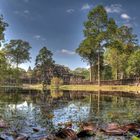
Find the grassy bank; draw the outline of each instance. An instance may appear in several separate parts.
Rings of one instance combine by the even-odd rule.
[[[0,85],[0,87],[5,88],[22,88],[24,86],[20,85]]]
[[[59,89],[64,90],[68,90],[83,91],[99,91],[97,90],[106,91],[127,91],[125,92],[129,91],[127,92],[132,91],[140,91],[140,86],[136,86],[122,85],[116,85],[112,86],[114,85],[108,86],[109,85],[100,86],[100,87],[97,85],[62,85],[64,86],[60,86]]]
[[[20,84],[22,85],[0,85],[0,87],[5,88],[18,88],[31,89],[42,90],[43,87],[42,84],[33,84],[35,85],[27,84],[22,84],[24,85]]]
[[[25,89],[29,89],[42,90],[43,89],[43,85],[41,84],[23,84],[23,88]]]
[[[57,88],[53,86],[47,86],[47,89],[52,89],[56,90],[54,89],[65,90],[81,91],[99,91],[97,90],[106,91],[123,91],[127,92],[134,91],[140,91],[140,86],[136,86],[122,85],[104,85],[99,87],[98,85],[62,85],[58,87]],[[32,84],[34,85],[26,84],[22,84],[24,85],[16,86],[10,86],[6,85],[0,86],[1,87],[9,87],[13,88],[12,87],[16,88],[16,87],[20,88],[29,89],[42,90],[43,88],[42,84]]]

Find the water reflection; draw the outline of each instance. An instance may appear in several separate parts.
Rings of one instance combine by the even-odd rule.
[[[4,88],[0,90],[0,117],[6,120],[10,125],[11,132],[15,130],[21,133],[26,133],[31,136],[31,140],[47,134],[56,129],[63,126],[65,122],[72,122],[73,126],[73,129],[78,130],[79,123],[83,121],[92,121],[97,123],[100,125],[111,122],[117,122],[121,124],[136,121],[140,115],[140,99],[138,94],[119,92],[100,92],[102,91],[94,92],[86,92],[68,91],[64,91],[66,92],[56,90],[54,91],[40,91],[34,90],[12,89],[4,89]],[[38,127],[41,131],[34,133],[33,130],[34,127]]]

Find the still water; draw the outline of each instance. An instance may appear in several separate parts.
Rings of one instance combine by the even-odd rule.
[[[136,94],[132,93],[116,92],[85,92],[63,91],[43,91],[19,89],[4,88],[0,90],[0,119],[4,119],[8,123],[10,127],[8,130],[0,131],[0,136],[4,135],[8,140],[12,140],[12,136],[13,132],[26,134],[30,136],[30,140],[34,140],[47,135],[53,131],[55,131],[61,127],[64,127],[65,123],[71,122],[74,125],[72,126],[75,131],[79,131],[79,124],[82,122],[92,121],[102,126],[108,123],[112,122],[116,122],[120,124],[131,123],[137,121],[140,117],[140,97]],[[33,128],[37,128],[40,132],[35,132]],[[9,134],[5,136],[6,131]]]

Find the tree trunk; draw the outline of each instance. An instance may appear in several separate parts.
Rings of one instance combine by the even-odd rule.
[[[117,66],[116,71],[115,79],[118,80],[118,68]]]
[[[92,121],[93,121],[93,115],[95,114],[94,111],[94,95],[92,94],[90,94],[90,105],[89,110],[90,108],[89,113],[89,120]]]
[[[19,85],[19,71],[18,62],[18,58],[17,60],[16,67],[17,71],[16,76],[16,85]]]
[[[118,80],[118,54],[117,52],[117,56],[116,67],[116,72],[115,79]]]
[[[121,72],[121,76],[120,79],[124,79],[124,74],[125,73]]]
[[[90,65],[90,82],[93,82],[93,70],[91,62]]]
[[[100,86],[100,47],[99,45],[98,58],[98,86]]]

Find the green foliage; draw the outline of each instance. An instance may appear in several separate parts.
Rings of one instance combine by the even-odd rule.
[[[99,48],[95,47],[95,40],[90,37],[89,37],[84,40],[82,42],[79,47],[79,48],[76,49],[76,52],[81,56],[83,61],[87,62],[90,66],[90,74],[89,78],[90,76],[90,81],[94,80],[93,79],[93,72],[92,68],[94,64],[94,66],[97,65],[97,56],[98,58],[97,49]]]
[[[7,55],[10,59],[12,63],[13,61],[16,65],[18,69],[18,65],[26,62],[30,60],[30,54],[29,49],[30,51],[31,47],[28,42],[21,40],[11,40],[9,44],[6,44],[5,49],[7,53]]]
[[[63,84],[63,80],[62,79],[57,77],[53,77],[51,80],[51,86],[56,87],[58,87]]]
[[[77,68],[71,72],[75,75],[77,75],[84,76],[86,80],[89,80],[89,70],[85,68]]]
[[[21,40],[12,40],[7,44],[6,44],[4,49],[3,49],[5,52],[6,59],[7,59],[9,63],[8,69],[9,73],[8,71],[9,78],[8,79],[11,77],[16,79],[16,84],[19,84],[20,82],[19,77],[21,76],[21,72],[19,68],[19,64],[25,63],[26,62],[30,60],[30,54],[29,49],[30,51],[31,47],[28,42]],[[10,63],[11,65],[13,62],[16,66],[16,69],[11,67]]]
[[[0,19],[0,41],[4,40],[4,32],[6,29],[6,28],[8,25],[4,20],[3,16],[1,14]]]
[[[7,63],[4,51],[0,50],[0,82],[1,82],[6,78],[7,70],[8,63]]]
[[[133,53],[131,55],[128,60],[128,66],[126,70],[127,70],[127,75],[131,76],[135,76],[139,77],[140,75],[140,48]]]
[[[137,48],[137,42],[136,35],[132,33],[132,28],[128,28],[127,26],[122,26],[118,28],[115,23],[115,22],[111,21],[113,22],[109,22],[108,37],[108,42],[106,46],[107,47],[104,57],[105,55],[105,62],[111,66],[112,70],[112,75],[113,79],[120,79],[127,77],[126,70],[128,66],[129,65],[127,60],[128,60],[130,56]]]
[[[118,49],[114,48],[109,48],[111,49],[107,49],[105,53],[105,60],[106,64],[110,65],[112,69],[112,75],[113,79],[118,79],[118,75],[121,65],[122,62],[120,58],[122,57]]]
[[[107,14],[103,6],[99,5],[93,9],[89,12],[87,21],[84,24],[85,29],[84,30],[85,39],[80,43],[79,48],[76,49],[76,52],[82,57],[83,61],[87,62],[90,66],[90,79],[93,80],[93,75],[95,80],[98,74],[98,81],[100,81],[100,74],[102,77],[102,79],[120,79],[128,77],[133,74],[134,75],[139,75],[139,70],[138,65],[136,65],[139,61],[137,54],[133,53],[139,48],[137,46],[138,42],[137,37],[133,32],[132,28],[123,25],[123,26],[118,27],[113,18],[108,18]],[[125,60],[129,60],[129,62],[127,61]],[[132,61],[135,60],[135,62]],[[133,66],[133,71],[132,69]]]
[[[102,79],[104,80],[108,80],[112,79],[112,67],[111,69],[110,65],[105,65],[102,73]]]
[[[96,39],[98,37],[102,34],[99,33],[103,33],[103,32],[105,29],[107,25],[107,13],[105,9],[102,5],[100,5],[96,7],[90,11],[88,15],[88,19],[84,24],[85,28],[84,33],[85,37],[89,37],[90,36]]]
[[[50,75],[49,75],[54,64],[54,61],[52,57],[53,56],[52,52],[45,47],[43,47],[39,52],[39,54],[37,55],[35,64],[37,69],[39,70],[41,75],[42,75],[42,78],[41,78],[43,82],[49,82],[47,80]]]
[[[101,68],[103,64],[103,60],[104,44],[105,40],[106,42],[107,26],[108,20],[107,13],[104,7],[100,5],[90,11],[88,15],[88,19],[87,20],[84,24],[85,27],[84,32],[85,38],[82,42],[79,47],[76,51],[82,58],[82,59],[90,64],[90,81],[94,80],[93,79],[93,69],[91,68],[96,68],[96,65],[98,65],[98,81],[100,81]]]
[[[45,47],[43,47],[39,52],[38,56],[36,57],[36,61],[35,65],[37,66],[41,66],[52,65],[54,62],[52,58],[53,55],[52,52]]]
[[[4,81],[5,77],[6,79],[7,67],[8,64],[5,56],[6,55],[4,51],[2,50],[0,50],[0,82]],[[5,35],[4,32],[6,29],[6,28],[8,25],[4,20],[3,16],[1,14],[0,19],[0,48],[1,46],[1,42],[4,41],[5,37],[3,36]]]
[[[92,38],[90,37],[88,38],[87,38],[84,40],[82,42],[79,47],[79,48],[76,49],[76,52],[82,57],[83,61],[85,61],[92,66],[92,65],[96,65],[97,63],[97,49],[99,48],[95,47],[94,43],[96,41]]]

